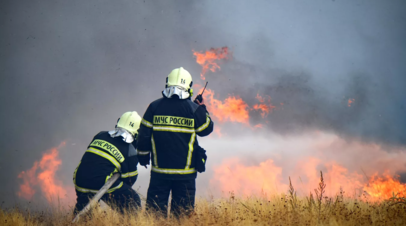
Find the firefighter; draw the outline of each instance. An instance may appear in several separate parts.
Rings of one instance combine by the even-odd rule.
[[[136,139],[141,119],[137,112],[133,111],[124,113],[119,119],[115,129],[111,131],[102,131],[94,136],[74,173],[73,180],[77,196],[77,202],[75,208],[75,214],[82,210],[87,204],[92,197],[105,183],[113,174],[120,173],[121,177],[116,181],[101,199],[106,202],[113,202],[123,212],[124,208],[132,206],[138,208],[141,204],[139,195],[131,188],[137,179],[138,172],[137,169],[138,160],[136,151],[137,145]]]
[[[205,150],[199,146],[196,135],[201,136],[208,136],[213,130],[213,123],[206,109],[203,99],[196,100],[196,103],[191,101],[192,89],[192,77],[188,71],[180,67],[172,71],[166,79],[166,86],[162,93],[163,97],[152,102],[147,109],[141,122],[138,139],[138,157],[141,165],[146,167],[151,159],[152,165],[150,182],[147,194],[147,208],[155,210],[166,216],[169,196],[172,191],[171,209],[171,213],[178,217],[182,213],[186,213],[190,212],[194,209],[195,195],[196,191],[195,180],[197,176],[197,172],[203,172],[206,159]]]

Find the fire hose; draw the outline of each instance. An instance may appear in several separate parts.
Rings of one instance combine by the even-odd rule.
[[[97,204],[100,199],[106,192],[116,181],[120,176],[120,174],[116,173],[110,178],[109,178],[103,186],[94,196],[89,202],[76,216],[73,220],[72,223],[74,223],[78,221],[81,215],[82,216],[84,214]]]

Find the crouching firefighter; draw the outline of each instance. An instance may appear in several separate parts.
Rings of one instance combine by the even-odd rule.
[[[137,169],[138,160],[136,152],[137,144],[136,138],[138,131],[141,119],[137,112],[133,111],[124,113],[119,119],[115,129],[111,131],[102,131],[97,134],[90,143],[87,149],[74,173],[73,179],[77,196],[77,202],[75,207],[74,214],[78,213],[86,206],[89,201],[113,174],[120,172],[121,176],[102,197],[101,199],[107,203],[113,203],[123,212],[124,208],[133,207],[138,208],[141,204],[139,195],[131,188],[137,179],[138,172]]]
[[[208,136],[213,130],[213,123],[207,111],[202,99],[196,103],[191,101],[192,89],[192,78],[189,72],[181,67],[172,71],[166,79],[166,88],[162,91],[163,97],[151,103],[147,109],[141,122],[138,138],[138,157],[141,165],[144,166],[148,165],[151,159],[152,165],[150,182],[147,194],[147,210],[155,210],[166,216],[169,196],[171,191],[171,211],[177,218],[181,214],[192,212],[194,208],[196,188],[195,181],[198,172],[204,172],[206,158],[205,151],[199,146],[196,135],[201,136]]]

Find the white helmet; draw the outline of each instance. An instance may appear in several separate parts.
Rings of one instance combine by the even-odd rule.
[[[190,73],[182,67],[181,67],[173,70],[172,71],[168,76],[166,80],[166,85],[167,87],[172,86],[179,86],[185,89],[185,90],[189,90],[191,87],[193,83],[192,81],[192,77]]]
[[[134,136],[138,133],[138,130],[140,126],[141,120],[141,118],[136,111],[131,111],[133,112],[125,112],[120,118],[117,123],[117,127],[123,128],[124,129],[128,131]]]

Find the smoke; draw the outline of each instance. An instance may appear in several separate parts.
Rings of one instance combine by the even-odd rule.
[[[97,132],[113,128],[118,117],[125,111],[136,110],[142,115],[150,102],[160,97],[166,76],[173,68],[182,66],[191,72],[196,83],[202,83],[199,77],[201,67],[195,61],[192,50],[203,51],[213,47],[228,46],[233,53],[233,58],[221,65],[221,71],[205,75],[210,87],[222,100],[231,95],[238,95],[251,106],[257,103],[256,95],[270,96],[272,105],[278,106],[264,120],[258,112],[250,111],[250,124],[264,123],[268,130],[256,131],[237,125],[215,123],[230,137],[267,137],[270,132],[290,136],[318,130],[334,133],[345,139],[353,139],[393,146],[404,146],[406,138],[406,101],[404,90],[406,82],[405,17],[403,1],[317,1],[312,3],[297,1],[260,1],[253,3],[245,1],[120,1],[1,1],[0,20],[2,31],[0,38],[0,101],[2,108],[0,115],[2,152],[0,160],[1,176],[4,185],[0,190],[0,200],[11,206],[19,200],[14,196],[21,181],[16,175],[32,167],[33,162],[38,161],[44,152],[66,140],[66,147],[61,149],[59,155],[62,160],[57,176],[65,183],[71,183],[72,174],[89,142]],[[219,154],[216,143],[223,141],[214,137],[201,139],[200,144],[210,151],[210,160],[226,158]],[[135,187],[141,186],[144,192],[148,183],[148,171],[142,171]],[[251,158],[257,159],[270,154],[267,148]],[[199,179],[204,183],[209,181],[209,173]],[[349,108],[347,103],[350,98],[355,100]]]
[[[377,75],[369,75],[362,73],[355,73],[343,74],[343,81],[334,86],[328,86],[318,81],[307,71],[288,72],[276,69],[270,69],[263,71],[249,71],[249,66],[238,64],[230,69],[226,64],[222,73],[229,78],[233,79],[226,88],[220,89],[224,97],[228,93],[237,94],[251,106],[258,102],[255,95],[267,96],[271,97],[271,102],[275,107],[274,111],[266,117],[268,129],[283,134],[299,133],[317,129],[334,132],[348,139],[354,138],[386,144],[397,145],[406,145],[406,121],[404,116],[406,112],[405,106],[406,102],[405,96],[401,88],[392,90],[381,86],[385,81]],[[250,118],[253,125],[264,122],[263,117],[255,111],[251,111]],[[247,86],[250,76],[259,80]],[[406,84],[405,79],[400,76],[396,81]]]

